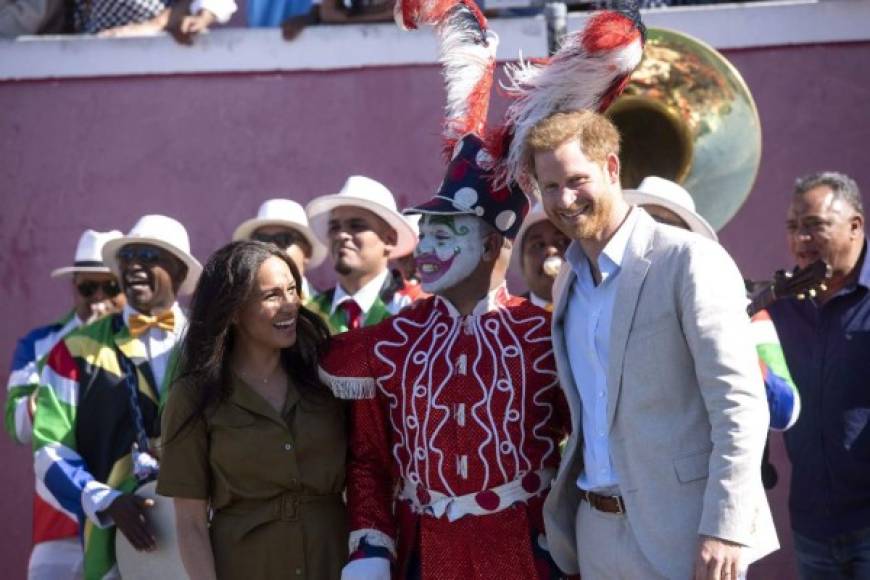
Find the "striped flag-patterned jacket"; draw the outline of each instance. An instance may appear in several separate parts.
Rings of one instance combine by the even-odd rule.
[[[42,373],[33,432],[36,476],[59,508],[81,523],[85,554],[84,567],[86,580],[102,578],[114,565],[114,527],[97,514],[108,505],[114,490],[129,492],[135,489],[136,481],[132,474],[131,449],[136,436],[128,388],[122,373],[118,352],[122,352],[136,367],[138,386],[138,401],[147,435],[151,440],[159,436],[159,411],[168,389],[158,389],[148,360],[145,343],[130,335],[122,314],[115,314],[72,332],[56,345],[49,354]],[[171,363],[166,378],[172,376]]]

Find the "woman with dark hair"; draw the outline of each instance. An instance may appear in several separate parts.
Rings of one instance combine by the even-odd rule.
[[[270,244],[246,241],[232,243],[218,250],[207,263],[192,299],[189,327],[182,347],[179,371],[163,415],[164,443],[157,492],[174,498],[179,546],[185,569],[193,579],[338,578],[347,554],[347,523],[341,494],[345,483],[346,436],[344,407],[317,378],[317,361],[330,336],[323,320],[300,305],[301,280],[295,265],[280,249]]]

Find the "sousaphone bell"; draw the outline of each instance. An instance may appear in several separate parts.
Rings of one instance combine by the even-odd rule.
[[[645,176],[656,175],[680,183],[693,197],[698,211],[717,231],[733,217],[750,193],[759,167],[761,151],[761,128],[756,106],[746,84],[735,67],[716,50],[699,40],[679,32],[648,28],[643,60],[633,74],[625,92],[606,112],[621,133],[621,179],[623,188],[636,188]]]

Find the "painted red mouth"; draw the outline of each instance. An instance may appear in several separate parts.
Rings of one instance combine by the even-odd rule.
[[[455,254],[445,261],[440,260],[432,254],[426,254],[415,258],[417,272],[419,272],[421,281],[426,284],[436,281],[442,277],[451,267],[456,254]]]

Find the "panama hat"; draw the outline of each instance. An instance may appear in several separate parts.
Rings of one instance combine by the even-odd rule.
[[[256,217],[245,221],[237,227],[232,237],[234,241],[250,239],[254,232],[261,227],[276,226],[285,227],[299,232],[307,241],[311,249],[311,254],[309,258],[309,266],[313,268],[321,264],[328,254],[326,246],[318,240],[310,226],[304,208],[297,202],[287,199],[271,199],[266,201],[260,206]]]
[[[108,241],[122,237],[122,233],[117,230],[106,232],[99,232],[88,228],[80,237],[76,248],[73,265],[56,269],[51,274],[52,278],[75,273],[111,273],[111,269],[105,264],[102,255],[102,248]]]
[[[635,205],[658,205],[673,212],[685,221],[691,231],[714,241],[719,241],[715,231],[709,223],[695,211],[695,204],[689,192],[675,182],[655,176],[647,176],[640,184],[637,189],[624,191],[624,199],[629,203]]]
[[[315,198],[305,207],[313,232],[322,243],[328,244],[327,232],[330,212],[337,207],[347,206],[358,207],[370,211],[382,219],[397,232],[397,241],[389,257],[394,258],[404,256],[413,251],[418,239],[408,221],[399,213],[392,193],[382,184],[368,177],[355,175],[349,177],[339,193]]]
[[[108,267],[120,277],[120,272],[117,256],[118,251],[124,246],[130,244],[146,244],[155,246],[169,252],[183,262],[187,267],[186,276],[179,289],[178,294],[183,295],[192,293],[202,272],[202,265],[190,253],[190,247],[188,233],[182,224],[173,218],[161,215],[147,215],[140,218],[126,236],[111,240],[104,245],[102,252],[103,260]]]

